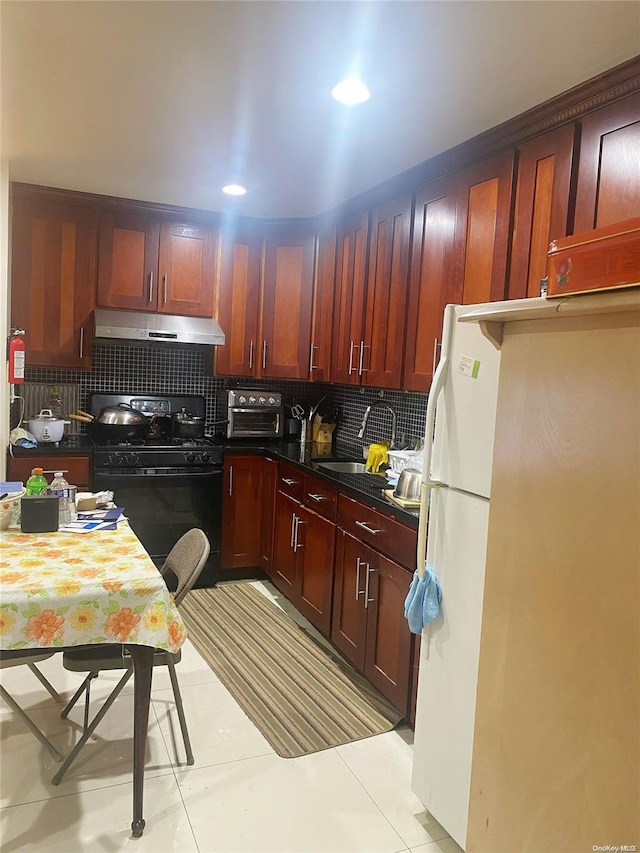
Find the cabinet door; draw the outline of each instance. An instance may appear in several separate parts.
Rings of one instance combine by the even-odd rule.
[[[335,524],[301,506],[298,513],[299,519],[294,546],[296,553],[300,555],[298,565],[300,577],[298,582],[299,592],[298,598],[294,602],[302,614],[327,636],[330,632],[335,535]]]
[[[125,210],[107,210],[100,214],[98,284],[97,303],[100,307],[146,311],[155,311],[158,303],[158,256],[160,227],[158,220],[152,216]]]
[[[55,471],[63,471],[68,482],[82,490],[90,489],[90,460],[88,456],[65,456],[57,454],[48,455],[44,454],[39,456],[17,457],[7,456],[7,478],[9,482],[19,481],[25,484],[34,467],[42,467],[46,474],[47,480],[52,481]]]
[[[296,574],[296,553],[294,549],[294,541],[296,521],[299,517],[301,508],[299,503],[283,493],[278,492],[276,498],[273,552],[273,567],[272,580],[284,593],[291,600],[295,603],[297,595]]]
[[[258,332],[261,250],[261,237],[252,227],[235,228],[227,227],[221,232],[221,250],[218,313],[217,318],[225,336],[225,345],[216,347],[216,373],[220,375],[254,376],[258,362]]]
[[[13,204],[11,293],[11,317],[13,326],[25,329],[26,365],[31,366],[79,368],[88,369],[91,363],[90,319],[95,302],[97,222],[93,208],[15,198]]]
[[[365,662],[364,675],[404,714],[408,708],[412,639],[404,613],[404,604],[412,579],[411,573],[392,561],[372,550],[367,573],[364,600],[367,617]]]
[[[223,513],[221,554],[221,569],[230,569],[256,566],[260,565],[261,551],[261,485],[260,468],[261,458],[256,456],[229,455],[225,460],[224,471]]]
[[[307,379],[309,374],[314,252],[314,236],[308,230],[270,233],[265,240],[264,259],[263,321],[262,347],[260,357],[261,376],[289,379]]]
[[[344,384],[359,384],[362,373],[359,368],[362,363],[365,297],[367,266],[367,251],[369,222],[367,213],[346,220],[337,228],[336,271],[333,316],[331,381]]]
[[[454,290],[461,292],[463,304],[478,303],[501,300],[505,296],[510,215],[513,178],[514,150],[480,162],[457,176],[457,195],[453,276]]]
[[[309,379],[317,381],[329,382],[330,378],[331,351],[336,254],[336,235],[335,228],[319,233],[317,243],[317,256],[313,302],[312,333],[309,360]]]
[[[640,93],[636,93],[585,116],[582,121],[581,145],[578,166],[578,180],[573,234],[640,216]]]
[[[272,560],[275,502],[278,474],[278,461],[266,458],[261,458],[261,484],[262,506],[261,535],[261,559],[260,563],[263,569],[270,577],[273,573]]]
[[[437,358],[437,349],[442,333],[443,310],[446,304],[460,302],[461,290],[454,290],[451,275],[455,217],[455,198],[453,181],[448,178],[430,183],[416,194],[413,218],[411,265],[409,288],[403,386],[406,390],[427,392],[430,387]]]
[[[216,269],[217,233],[213,230],[187,223],[162,223],[160,232],[158,310],[163,313],[212,318],[214,309],[214,288]]]
[[[575,125],[570,124],[552,131],[518,146],[518,164],[515,207],[512,235],[512,250],[508,289],[509,299],[540,296],[540,279],[546,275],[548,246],[550,241],[565,236],[568,232],[568,219],[571,178],[575,133]]]
[[[373,211],[370,237],[364,339],[362,358],[362,383],[370,386],[400,389],[401,383],[402,363],[404,343],[410,243],[412,199],[409,195],[382,205]]]
[[[353,537],[338,528],[336,535],[336,552],[331,637],[336,646],[360,671],[364,671],[366,626],[366,613],[363,600],[370,549]]]

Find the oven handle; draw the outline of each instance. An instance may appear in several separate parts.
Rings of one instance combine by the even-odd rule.
[[[192,472],[187,469],[179,472],[160,472],[155,471],[149,476],[158,477],[179,477],[202,478],[220,476],[223,472],[223,468],[218,468],[204,472]],[[108,469],[101,469],[94,472],[94,478],[98,477],[114,479],[138,477],[140,475],[146,473],[144,469],[139,469],[132,472],[125,473],[121,472],[115,472]]]

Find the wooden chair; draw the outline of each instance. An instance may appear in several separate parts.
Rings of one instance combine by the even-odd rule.
[[[69,671],[89,673],[60,715],[65,718],[84,692],[85,696],[84,722],[82,735],[51,781],[54,785],[58,784],[93,732],[133,674],[132,662],[123,645],[115,644],[98,644],[71,649],[63,653],[63,666]],[[202,530],[194,528],[183,535],[169,553],[161,570],[163,577],[170,569],[179,581],[174,596],[177,606],[197,580],[209,556],[210,546],[208,539]],[[192,765],[194,761],[175,668],[175,664],[181,659],[180,651],[174,654],[163,650],[155,650],[153,666],[167,666],[173,690],[174,698],[183,738],[188,764]],[[103,670],[126,670],[119,682],[90,722],[89,720],[90,684]]]

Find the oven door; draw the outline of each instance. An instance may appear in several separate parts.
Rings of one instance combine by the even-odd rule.
[[[228,423],[227,438],[260,437],[281,438],[283,434],[283,418],[281,409],[244,408],[232,407],[228,409]]]
[[[132,528],[156,565],[160,568],[172,547],[184,533],[194,527],[202,529],[208,537],[211,549],[209,558],[195,587],[209,587],[215,585],[219,572],[222,505],[222,469],[202,471],[188,471],[177,473],[171,468],[165,474],[162,469],[153,469],[153,474],[142,471],[94,471],[94,491],[111,490],[118,506],[123,508]],[[168,585],[175,590],[175,579],[167,578]]]

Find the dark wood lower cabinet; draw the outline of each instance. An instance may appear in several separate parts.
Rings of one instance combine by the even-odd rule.
[[[411,572],[339,529],[337,534],[332,640],[348,659],[404,714],[408,709],[412,639],[404,615],[404,603],[412,578]]]
[[[262,498],[261,541],[261,555],[260,564],[265,573],[271,577],[273,573],[273,556],[274,522],[275,501],[278,473],[278,461],[264,457],[261,461],[261,494]]]
[[[282,492],[278,492],[276,500],[276,512],[274,534],[273,581],[306,618],[327,636],[330,630],[335,530],[335,525]]]
[[[263,458],[255,455],[230,455],[225,459],[224,472],[224,480],[221,555],[221,570],[259,566],[261,561],[261,530],[262,508],[261,474]]]

